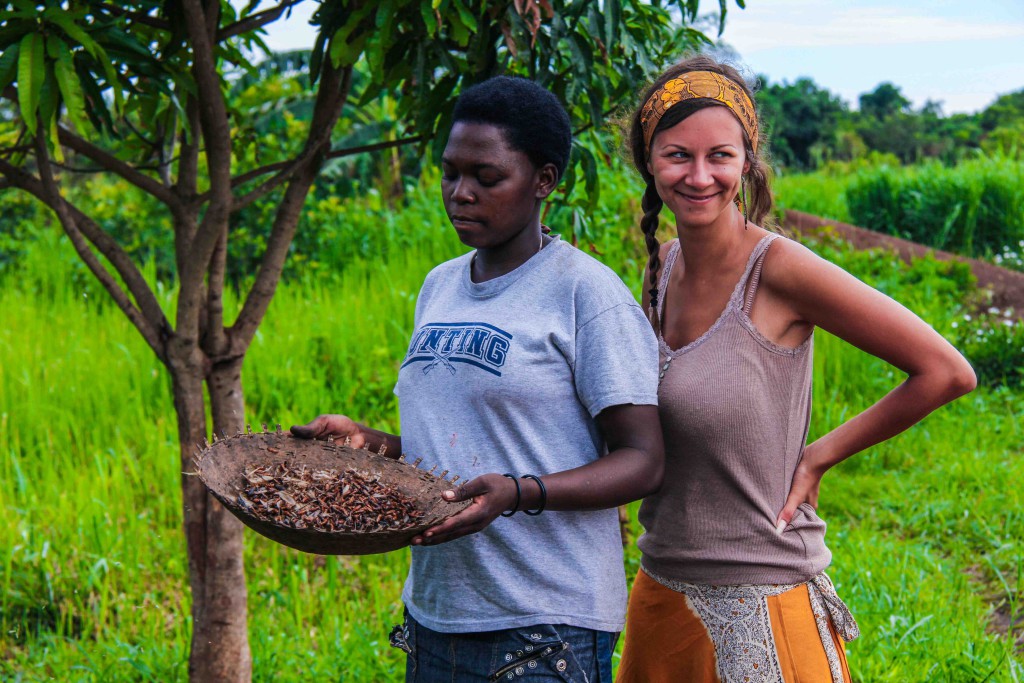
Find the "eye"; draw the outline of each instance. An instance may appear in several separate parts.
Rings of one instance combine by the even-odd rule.
[[[478,177],[478,181],[481,186],[486,187],[493,187],[497,185],[503,178],[496,176],[488,174],[484,174],[479,176]]]

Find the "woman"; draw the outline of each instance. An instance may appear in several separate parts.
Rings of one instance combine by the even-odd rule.
[[[824,573],[832,557],[824,542],[825,524],[816,513],[821,477],[837,463],[910,427],[938,407],[974,389],[973,369],[953,347],[910,311],[798,244],[760,227],[769,218],[772,202],[752,94],[736,70],[699,55],[672,67],[654,83],[632,121],[630,141],[634,163],[646,182],[641,225],[649,251],[649,288],[643,302],[660,342],[659,403],[666,453],[663,488],[643,501],[638,516],[646,531],[637,543],[643,556],[630,601],[619,683],[683,681],[850,681],[842,642],[857,636],[856,624]],[[812,369],[812,330],[818,326],[906,372],[908,378],[867,410],[807,445]],[[663,206],[674,214],[678,239],[660,247],[655,235]]]
[[[660,485],[663,455],[656,405],[657,343],[642,310],[626,287],[609,269],[556,237],[545,235],[540,220],[541,205],[556,187],[569,160],[571,139],[568,116],[554,95],[528,80],[498,77],[468,89],[459,97],[442,163],[441,189],[446,211],[461,241],[474,251],[436,267],[427,277],[417,299],[414,332],[396,384],[401,416],[401,437],[370,429],[345,416],[328,415],[291,430],[298,436],[350,438],[353,445],[411,454],[471,480],[444,495],[449,501],[474,500],[466,510],[413,539],[412,564],[403,593],[407,622],[392,633],[392,643],[408,652],[406,681],[488,681],[526,676],[528,680],[610,681],[613,638],[625,621],[626,588],[616,506],[650,493]]]

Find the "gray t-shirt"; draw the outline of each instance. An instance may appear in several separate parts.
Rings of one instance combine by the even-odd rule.
[[[471,282],[471,253],[438,266],[427,277],[417,301],[414,333],[395,388],[400,402],[402,447],[409,456],[468,480],[486,473],[547,474],[582,466],[600,457],[606,450],[593,418],[607,407],[624,404],[657,405],[657,342],[651,328],[630,292],[610,269],[557,238],[516,270],[483,283]],[[546,511],[538,516],[499,517],[483,531],[439,546],[415,547],[402,598],[414,619],[438,632],[476,632],[555,622],[606,631],[622,630],[625,615],[626,591],[619,526],[615,509],[582,512]]]

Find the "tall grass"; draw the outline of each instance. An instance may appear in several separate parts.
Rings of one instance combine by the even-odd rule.
[[[1024,239],[1024,164],[1010,157],[995,155],[964,161],[951,168],[935,162],[907,167],[889,163],[863,165],[835,164],[813,174],[783,175],[777,184],[780,206],[854,224],[960,254],[987,258],[1004,257],[1008,246],[1016,252],[1016,245]]]
[[[166,374],[120,313],[79,272],[69,246],[51,234],[25,252],[0,283],[0,473],[0,679],[16,681],[185,681],[189,616],[174,416]],[[859,681],[1015,681],[1024,673],[1012,639],[990,631],[988,616],[1001,598],[1011,617],[1019,617],[1024,507],[1017,481],[1024,477],[1021,393],[984,389],[940,411],[906,434],[849,460],[824,480],[821,505],[835,559],[832,575],[860,623],[863,637],[849,646],[850,665]],[[431,188],[403,209],[389,210],[374,199],[346,204],[338,218],[388,235],[389,247],[381,258],[323,256],[325,268],[283,284],[250,351],[244,371],[249,422],[293,424],[327,411],[344,411],[388,430],[397,428],[397,405],[391,390],[410,331],[415,294],[429,268],[463,250],[442,219]],[[401,681],[403,658],[387,645],[387,631],[401,618],[400,591],[408,560],[406,552],[360,557],[320,557],[297,553],[246,531],[246,564],[255,680],[279,683],[317,678],[345,681]],[[820,332],[816,339],[812,438],[861,410],[899,381],[898,372]],[[937,329],[946,329],[957,314],[963,283],[927,267],[909,268],[887,256],[855,254],[833,246],[817,245],[822,251],[922,313]],[[637,290],[645,253],[634,226],[638,195],[632,183],[609,178],[609,203],[595,217],[595,250]],[[635,573],[637,550],[629,547],[626,564]]]

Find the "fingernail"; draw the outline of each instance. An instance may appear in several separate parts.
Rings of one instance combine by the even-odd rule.
[[[430,532],[426,532],[425,535],[426,538],[430,538],[433,534]]]
[[[455,492],[451,490],[448,490],[443,493],[444,498],[454,498],[455,496]]]
[[[776,525],[775,531],[777,535],[781,535],[788,523],[784,520],[779,520]]]

